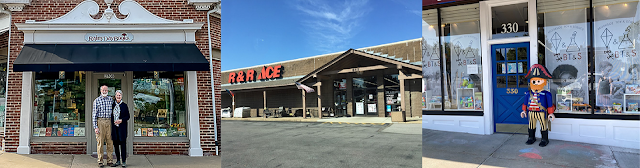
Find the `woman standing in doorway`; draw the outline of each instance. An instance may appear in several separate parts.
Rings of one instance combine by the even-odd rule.
[[[127,128],[127,122],[130,118],[130,116],[127,104],[123,102],[122,97],[123,94],[121,90],[117,90],[115,94],[115,101],[112,106],[113,111],[112,124],[111,128],[112,128],[111,138],[112,138],[115,149],[116,156],[117,162],[111,166],[115,167],[122,164],[122,167],[126,167],[127,149],[126,150]]]

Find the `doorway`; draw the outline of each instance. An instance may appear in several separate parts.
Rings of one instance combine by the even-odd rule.
[[[347,93],[346,90],[335,90],[334,93],[334,103],[335,115],[339,117],[341,117],[346,116],[347,112],[347,102],[346,97]]]
[[[528,81],[523,77],[527,74],[529,65],[529,42],[524,43],[498,44],[491,46],[492,58],[493,90],[494,124],[495,122],[494,132],[515,133],[527,133],[527,118],[521,118],[520,113],[522,110],[522,105],[525,101],[524,94],[528,89]]]
[[[127,88],[130,88],[122,85],[130,84],[125,77],[125,72],[113,72],[115,73],[107,72],[104,73],[100,72],[93,72],[90,86],[87,90],[90,96],[89,98],[90,102],[91,102],[101,94],[99,88],[105,84],[109,89],[108,97],[109,95],[115,99],[115,90],[123,90],[123,101],[128,104],[127,100],[131,97],[131,95]],[[96,137],[95,133],[88,133],[88,147],[91,154],[97,154],[97,144]],[[127,145],[127,151],[128,155],[133,154],[133,144],[132,139],[133,133],[132,128],[128,128]],[[92,115],[93,103],[88,103],[89,107],[86,115],[89,119],[87,121],[88,129],[93,127],[92,119],[91,117]],[[133,125],[133,120],[131,119],[127,125]],[[93,132],[92,128],[87,130]],[[104,150],[106,153],[106,147]],[[128,106],[131,108],[131,105]]]

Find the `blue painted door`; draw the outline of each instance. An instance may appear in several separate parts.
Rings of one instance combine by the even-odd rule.
[[[528,89],[528,82],[524,77],[528,71],[529,63],[529,42],[525,43],[501,44],[491,45],[492,56],[493,90],[494,123],[517,124],[528,124],[528,119],[519,117],[522,110],[522,105],[525,101],[524,98],[524,94]]]

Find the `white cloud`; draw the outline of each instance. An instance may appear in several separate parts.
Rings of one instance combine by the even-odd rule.
[[[302,23],[312,45],[318,50],[324,52],[330,52],[335,51],[336,48],[345,48],[349,43],[352,37],[357,34],[363,18],[369,10],[369,7],[367,6],[368,0],[346,0],[342,2],[329,2],[322,0],[299,0],[294,5],[295,9],[301,12],[308,17],[303,19]]]

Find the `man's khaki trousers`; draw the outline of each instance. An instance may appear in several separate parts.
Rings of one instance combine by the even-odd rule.
[[[107,163],[113,163],[113,142],[111,138],[111,122],[109,118],[98,118],[97,125],[98,123],[99,132],[100,133],[96,134],[97,143],[98,163],[103,163],[103,150],[104,142],[106,142],[107,148]]]

